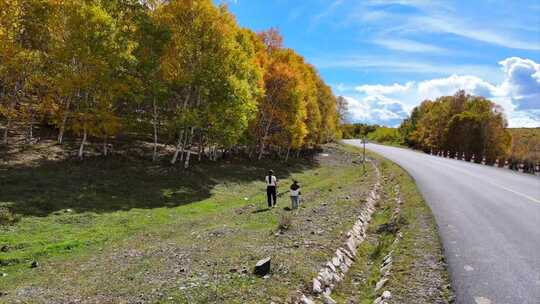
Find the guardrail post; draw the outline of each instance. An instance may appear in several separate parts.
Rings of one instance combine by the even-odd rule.
[[[475,161],[475,154],[472,154],[472,156],[470,160],[470,162],[474,163]]]
[[[518,171],[522,173],[524,172],[524,163],[521,161],[518,166]]]
[[[484,165],[486,165],[486,159],[485,155],[482,159],[481,163]]]
[[[495,164],[494,163],[495,167],[499,167],[499,159],[497,158],[496,157]]]
[[[504,168],[507,169],[509,169],[509,164],[508,159],[506,159],[504,164]]]
[[[540,176],[540,162],[537,162],[535,166],[535,174],[536,176]]]
[[[461,160],[466,161],[466,156],[465,152],[463,152]]]

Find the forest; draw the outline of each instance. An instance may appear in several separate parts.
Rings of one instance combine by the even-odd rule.
[[[540,161],[540,128],[508,128],[506,119],[502,108],[486,98],[467,94],[462,90],[452,96],[442,96],[433,101],[428,99],[413,109],[409,118],[405,119],[399,127],[395,128],[359,123],[346,123],[342,125],[343,138],[361,138],[365,136],[372,141],[386,144],[406,146],[426,152],[451,154],[453,156],[457,153],[468,160],[474,155],[477,162],[481,161],[484,156],[487,163],[493,163],[499,158],[501,167],[506,159],[515,169],[520,162],[524,162],[527,170]]]
[[[225,5],[215,6],[211,0],[148,1],[130,0],[0,0],[0,123],[3,146],[11,145],[13,129],[24,129],[26,145],[39,140],[34,133],[37,127],[53,129],[58,144],[64,144],[67,138],[77,143],[77,156],[82,159],[90,148],[106,156],[118,138],[127,139],[130,145],[138,145],[136,138],[152,143],[152,159],[157,160],[161,148],[170,147],[169,160],[173,165],[181,160],[187,168],[193,155],[215,159],[219,153],[235,152],[259,159],[269,155],[283,159],[340,137],[338,111],[332,90],[321,78],[316,69],[292,49],[285,47],[278,31],[274,28],[259,33],[240,27]]]

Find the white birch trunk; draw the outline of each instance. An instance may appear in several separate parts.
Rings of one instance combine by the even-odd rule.
[[[69,113],[69,111],[71,100],[69,97],[66,102],[66,108],[64,111],[61,124],[60,127],[58,137],[58,144],[62,144],[66,126],[67,120]]]
[[[192,151],[188,150],[187,153],[184,165],[184,168],[187,169],[189,167],[191,152]]]
[[[15,106],[15,102],[13,100],[10,104],[8,116],[6,126],[4,132],[3,142],[6,146],[8,143],[9,133],[10,127],[11,129],[12,120],[11,116]]]
[[[103,145],[103,155],[106,156],[108,155],[108,147],[107,138],[108,138],[105,134]]]
[[[157,160],[158,140],[158,115],[156,102],[156,98],[154,96],[153,103],[153,136],[154,140],[153,147],[153,152],[152,161],[156,161]]]
[[[182,144],[183,137],[184,133],[184,131],[182,131],[179,137],[178,142],[175,149],[175,154],[174,152],[173,158],[172,158],[170,163],[174,165],[176,162],[180,151],[180,147]]]
[[[84,147],[86,143],[87,137],[87,133],[86,126],[84,126],[83,131],[83,135],[81,143],[78,154],[79,159],[83,159],[84,153]]]
[[[261,141],[260,152],[259,150],[258,160],[261,160],[264,153],[265,145],[265,144],[269,131],[272,121],[271,119],[270,119],[265,129],[265,132],[263,137]]]

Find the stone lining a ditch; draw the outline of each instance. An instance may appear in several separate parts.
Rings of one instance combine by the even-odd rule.
[[[375,204],[379,197],[379,191],[381,187],[380,180],[380,172],[376,165],[372,163],[377,176],[377,181],[367,197],[365,206],[358,216],[356,221],[351,230],[346,233],[347,239],[343,245],[336,250],[335,254],[323,267],[312,281],[311,294],[302,294],[299,303],[304,304],[315,304],[314,299],[318,299],[327,304],[332,304],[337,302],[331,298],[331,294],[337,284],[341,282],[352,265],[356,255],[358,246],[365,240],[367,228],[372,215],[375,210]]]
[[[391,299],[392,295],[390,291],[386,290],[383,290],[383,288],[388,282],[390,277],[393,264],[393,260],[394,250],[402,237],[402,233],[398,231],[396,237],[390,247],[390,251],[383,259],[383,261],[380,266],[380,273],[381,275],[375,287],[375,294],[380,295],[372,302],[375,304],[387,304],[386,300]],[[396,221],[400,214],[402,201],[400,195],[399,186],[396,186],[395,190],[396,194],[396,208],[392,215],[392,220]]]

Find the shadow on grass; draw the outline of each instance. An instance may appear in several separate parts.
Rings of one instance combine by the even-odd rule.
[[[244,159],[232,159],[228,161],[196,163],[190,170],[183,170],[164,164],[156,164],[140,160],[134,160],[119,156],[107,158],[98,158],[88,159],[83,162],[72,160],[57,162],[43,161],[37,166],[0,168],[0,206],[6,206],[15,214],[23,216],[45,216],[60,210],[71,209],[75,212],[89,212],[103,213],[136,208],[146,209],[162,207],[174,207],[199,201],[210,197],[211,191],[216,185],[226,183],[242,183],[263,180],[268,169],[272,168],[281,180],[293,174],[319,165],[313,160],[294,160],[289,163],[279,162],[275,160],[251,161]]]

